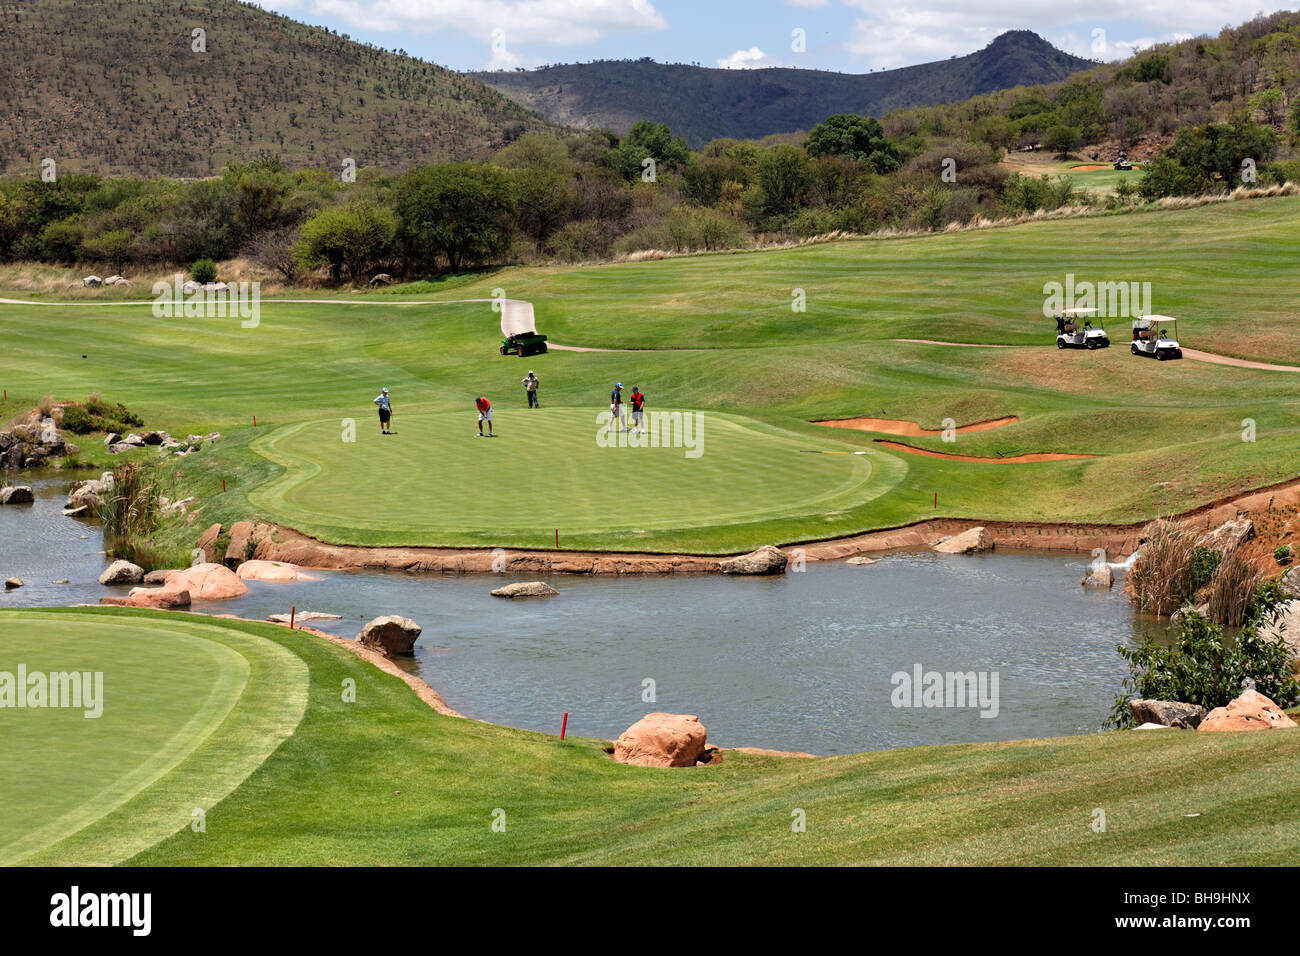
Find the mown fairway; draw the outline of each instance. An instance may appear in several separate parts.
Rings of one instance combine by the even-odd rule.
[[[86,699],[79,708],[0,708],[0,865],[33,862],[49,852],[62,862],[101,864],[121,862],[184,825],[195,808],[205,810],[238,785],[294,730],[306,703],[306,667],[277,643],[194,618],[143,619],[82,613],[72,617],[17,611],[0,615],[0,670],[14,676],[22,664],[28,673],[71,672],[102,673],[102,696],[95,699],[99,716],[87,717]]]
[[[630,767],[612,762],[598,741],[555,737],[438,716],[399,681],[329,643],[275,626],[114,609],[0,612],[0,651],[49,634],[89,634],[110,623],[132,627],[135,642],[170,642],[181,632],[237,650],[257,675],[250,648],[269,645],[302,672],[310,695],[300,723],[293,717],[278,749],[250,744],[257,768],[232,793],[218,762],[203,757],[242,749],[230,723],[250,701],[275,699],[284,688],[247,689],[229,718],[194,754],[123,805],[23,862],[55,864],[122,861],[144,865],[667,864],[923,864],[1255,865],[1292,863],[1300,849],[1300,731],[1229,734],[1137,731],[1032,741],[908,749],[805,761],[726,753],[722,765],[685,771]],[[68,733],[35,770],[53,781],[73,782],[92,745]],[[131,705],[109,689],[103,721]],[[207,809],[205,833],[190,828],[193,807]],[[807,813],[807,833],[790,831],[795,807]],[[1092,832],[1093,811],[1106,809],[1107,833]],[[356,702],[345,702],[340,690],[347,678],[356,681]],[[505,832],[491,828],[497,809],[505,811]],[[66,666],[86,666],[89,654],[79,654]]]
[[[174,496],[197,494],[205,522],[265,517],[348,541],[537,546],[562,525],[562,546],[724,552],[843,534],[940,515],[994,520],[1137,522],[1300,474],[1300,375],[1187,361],[1160,363],[1128,354],[1126,319],[1105,320],[1116,346],[1098,353],[1059,351],[1042,309],[1047,282],[1151,282],[1151,310],[1178,316],[1184,346],[1255,360],[1300,365],[1293,304],[1300,296],[1300,200],[1287,198],[1023,225],[978,232],[577,268],[521,268],[368,294],[324,296],[324,304],[264,301],[259,326],[241,329],[238,318],[156,319],[145,306],[0,305],[0,374],[15,412],[47,392],[77,400],[95,389],[175,433],[221,429],[224,441],[168,471]],[[745,431],[708,430],[700,459],[596,447],[595,419],[616,379],[645,390],[651,409],[698,410]],[[982,458],[1055,451],[1095,456],[1086,460],[1006,465],[925,458],[873,445],[870,434],[820,429],[808,421],[864,415],[913,420],[933,428],[1018,414],[1021,423],[944,442],[937,436],[907,440],[920,447]],[[497,355],[499,317],[488,304],[450,301],[488,297],[497,289],[535,304],[539,329],[560,344],[641,351],[561,352],[524,360]],[[380,442],[371,400],[385,384],[393,390],[397,435]],[[473,398],[493,398],[503,438],[475,440]],[[542,379],[542,410],[527,412],[519,379],[532,366]],[[929,339],[1016,347],[957,348],[894,340]],[[795,450],[803,444],[815,450],[871,450],[871,456],[823,456]],[[357,421],[357,450],[340,442],[344,419]],[[112,461],[93,440],[82,454],[101,466]],[[791,310],[798,290],[806,296],[806,311]],[[1256,441],[1242,441],[1250,421]]]

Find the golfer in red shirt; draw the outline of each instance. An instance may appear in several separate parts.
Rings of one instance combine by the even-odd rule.
[[[483,428],[484,423],[486,420],[488,427],[487,437],[495,437],[492,431],[492,421],[491,402],[485,397],[480,397],[475,400],[475,404],[478,411],[478,437],[484,437]]]

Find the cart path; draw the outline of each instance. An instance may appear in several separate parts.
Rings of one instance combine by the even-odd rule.
[[[366,299],[353,300],[342,298],[271,298],[259,301],[261,305],[274,303],[402,307],[407,306],[434,306],[475,303],[493,303],[498,301],[527,303],[527,300],[482,298],[390,301]],[[1281,365],[1234,358],[1194,349],[1183,348],[1184,357],[1210,363],[1255,370],[1300,372],[1300,366]],[[63,307],[154,306],[155,300],[87,301],[47,301],[6,298],[0,297],[0,305]],[[628,352],[682,352],[709,351],[705,349],[617,349],[569,346],[548,342],[548,348],[560,351],[605,353]],[[1037,346],[1022,346],[987,343],[966,343],[924,339],[897,338],[890,341],[948,347],[983,348],[1032,348]]]
[[[1184,357],[1199,361],[1241,368],[1271,371],[1300,372],[1300,366],[1281,365],[1241,359],[1184,347],[1182,351]],[[1035,348],[1041,346],[1020,346],[992,344],[964,343],[917,339],[893,339],[892,341],[951,347],[1006,348]]]
[[[944,434],[945,429],[925,429],[914,421],[863,417],[843,419],[814,421],[812,424],[835,428],[842,428],[911,437],[919,437]],[[958,433],[979,432],[1016,424],[1020,421],[1018,416],[1012,415],[955,427],[952,431]]]
[[[1205,362],[1243,368],[1273,371],[1300,372],[1300,367],[1257,362],[1225,356],[1193,349],[1182,348],[1183,357]]]

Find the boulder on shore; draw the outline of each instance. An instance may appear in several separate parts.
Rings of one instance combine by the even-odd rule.
[[[30,503],[34,503],[34,492],[30,486],[18,485],[0,487],[0,505]]]
[[[297,566],[286,562],[262,560],[249,560],[241,563],[236,570],[238,577],[245,581],[253,580],[283,583],[297,581],[319,581],[318,577],[307,573]]]
[[[1274,642],[1280,639],[1296,652],[1300,652],[1300,599],[1281,602],[1274,610],[1273,616],[1260,630],[1261,637]]]
[[[557,595],[560,591],[543,582],[536,581],[532,582],[517,582],[495,589],[490,592],[492,596],[507,598],[513,598]]]
[[[192,599],[209,601],[227,599],[241,596],[247,592],[247,586],[234,572],[222,565],[214,563],[201,563],[188,568],[170,572],[166,577],[164,587],[171,589],[184,589],[190,592]]]
[[[785,572],[788,561],[787,556],[776,546],[767,545],[747,554],[726,559],[720,562],[720,571],[725,574],[754,575],[779,574]]]
[[[1198,731],[1242,731],[1293,728],[1298,725],[1280,709],[1275,702],[1253,689],[1249,689],[1225,706],[1213,709],[1199,724]]]
[[[24,583],[22,580],[16,577],[11,577],[5,580],[4,585],[5,590],[11,590],[23,587]]]
[[[847,559],[845,563],[849,565],[858,566],[866,566],[875,564],[878,560],[865,556],[859,555]]]
[[[127,606],[164,609],[191,606],[191,593],[184,588],[163,586],[154,588],[137,587],[132,589],[127,596]]]
[[[1206,716],[1206,708],[1195,704],[1147,699],[1135,699],[1129,701],[1129,707],[1135,721],[1139,724],[1157,724],[1163,726],[1195,730]]]
[[[412,656],[414,643],[423,629],[410,619],[395,615],[389,615],[373,619],[367,623],[358,636],[358,641],[363,645],[377,649],[387,657],[402,656]]]
[[[99,583],[106,585],[137,584],[142,581],[145,572],[141,567],[125,560],[115,560],[98,576]]]
[[[641,766],[680,767],[693,767],[703,754],[706,746],[706,730],[697,716],[656,712],[648,714],[623,732],[614,744],[614,759],[623,763]]]
[[[968,530],[942,541],[934,546],[934,551],[949,554],[968,554],[982,552],[993,549],[994,545],[992,537],[984,527],[980,526]]]

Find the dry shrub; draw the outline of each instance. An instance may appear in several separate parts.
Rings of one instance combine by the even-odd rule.
[[[1265,579],[1265,574],[1247,554],[1245,548],[1237,548],[1228,553],[1223,559],[1211,577],[1206,589],[1207,616],[1215,622],[1230,627],[1239,627],[1244,623],[1255,588]]]

